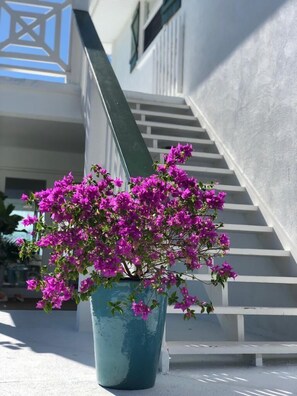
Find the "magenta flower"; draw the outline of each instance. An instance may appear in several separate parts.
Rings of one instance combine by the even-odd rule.
[[[210,304],[200,301],[199,296],[189,294],[187,283],[187,277],[199,278],[199,271],[202,266],[211,269],[213,285],[222,284],[237,275],[228,263],[216,264],[216,258],[224,255],[228,252],[230,244],[228,236],[220,231],[220,226],[216,223],[217,212],[223,209],[226,194],[215,190],[212,185],[200,183],[177,165],[185,163],[192,153],[192,146],[186,144],[171,148],[165,159],[165,164],[155,164],[155,174],[147,177],[131,177],[128,190],[121,190],[123,183],[120,179],[111,177],[107,170],[98,165],[92,167],[95,177],[91,173],[84,177],[80,183],[76,183],[71,173],[54,183],[53,187],[36,193],[27,199],[36,206],[36,211],[46,216],[29,216],[24,221],[25,226],[34,224],[34,238],[32,242],[21,243],[21,257],[26,258],[37,253],[40,248],[49,250],[49,264],[54,267],[53,273],[42,275],[40,280],[31,280],[27,282],[29,290],[41,290],[42,298],[37,307],[47,310],[53,308],[60,309],[65,301],[73,298],[77,301],[88,299],[98,287],[113,287],[122,277],[140,281],[136,292],[125,301],[120,301],[121,306],[130,306],[135,315],[147,320],[151,311],[157,307],[155,296],[162,294],[167,296],[170,304],[184,312],[185,319],[194,316],[194,306],[209,312],[213,309]],[[151,290],[150,302],[137,299],[144,288]],[[87,278],[78,283],[79,274],[89,274]],[[73,286],[77,282],[78,290]],[[51,218],[50,224],[45,220]]]
[[[38,220],[37,216],[33,215],[35,216],[32,216],[28,215],[27,218],[25,218],[22,222],[24,226],[28,226],[36,223]]]
[[[82,280],[80,284],[80,293],[84,293],[88,292],[90,288],[94,286],[94,282],[91,278],[87,278],[87,279]]]
[[[29,198],[27,194],[22,194],[21,196],[21,200],[24,201],[28,201]]]
[[[36,307],[38,309],[44,309],[45,307],[46,302],[45,300],[41,300],[37,302]]]
[[[151,309],[142,301],[141,301],[137,303],[135,301],[133,302],[132,303],[132,309],[134,313],[135,316],[141,316],[142,319],[147,320],[148,318],[148,316],[151,311]]]
[[[24,241],[24,239],[22,238],[17,238],[15,241],[15,243],[19,246],[23,245]]]
[[[36,290],[36,289],[38,285],[38,281],[35,279],[30,279],[32,280],[28,280],[26,281],[27,285],[27,289],[30,290]]]

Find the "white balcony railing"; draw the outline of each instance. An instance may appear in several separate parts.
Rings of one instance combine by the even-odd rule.
[[[22,1],[8,0],[1,0],[0,5],[0,76],[18,78],[24,78],[34,80],[39,80],[62,83],[66,83],[70,70],[70,57],[71,17],[72,11],[71,0],[47,0],[43,1],[33,0]]]

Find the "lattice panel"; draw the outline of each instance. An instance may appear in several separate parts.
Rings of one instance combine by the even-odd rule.
[[[60,82],[66,82],[66,76],[69,69],[69,58],[71,27],[71,0],[0,0],[0,76],[24,78]]]

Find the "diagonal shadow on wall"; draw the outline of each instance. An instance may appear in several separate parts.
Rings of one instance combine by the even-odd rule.
[[[282,7],[288,0],[192,0],[185,0],[182,7],[186,10],[185,31],[185,65],[184,74],[186,77],[186,89],[198,86],[210,76],[218,66],[222,64],[250,35],[258,29]]]

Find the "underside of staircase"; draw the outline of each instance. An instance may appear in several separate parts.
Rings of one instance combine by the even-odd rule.
[[[178,311],[168,306],[166,341],[166,349],[163,353],[163,372],[170,366],[165,352],[168,348],[170,357],[194,355],[228,354],[241,355],[254,355],[257,366],[262,364],[262,355],[285,354],[297,354],[297,266],[289,251],[284,250],[272,227],[268,226],[259,209],[252,201],[244,186],[240,184],[234,171],[228,167],[223,155],[218,151],[215,141],[210,138],[207,132],[201,125],[184,99],[179,97],[168,97],[130,92],[126,92],[126,97],[136,121],[153,159],[162,161],[163,155],[168,152],[170,147],[180,143],[190,143],[193,147],[193,156],[183,168],[191,175],[204,182],[217,182],[215,189],[227,192],[225,208],[220,214],[218,221],[224,223],[223,231],[229,234],[231,241],[231,248],[226,259],[239,274],[235,281],[230,280],[225,288],[208,286],[210,275],[206,272],[202,272],[200,278],[201,282],[193,281],[191,286],[202,299],[211,300],[215,308],[214,314],[206,315],[199,315],[196,321],[184,322]]]

